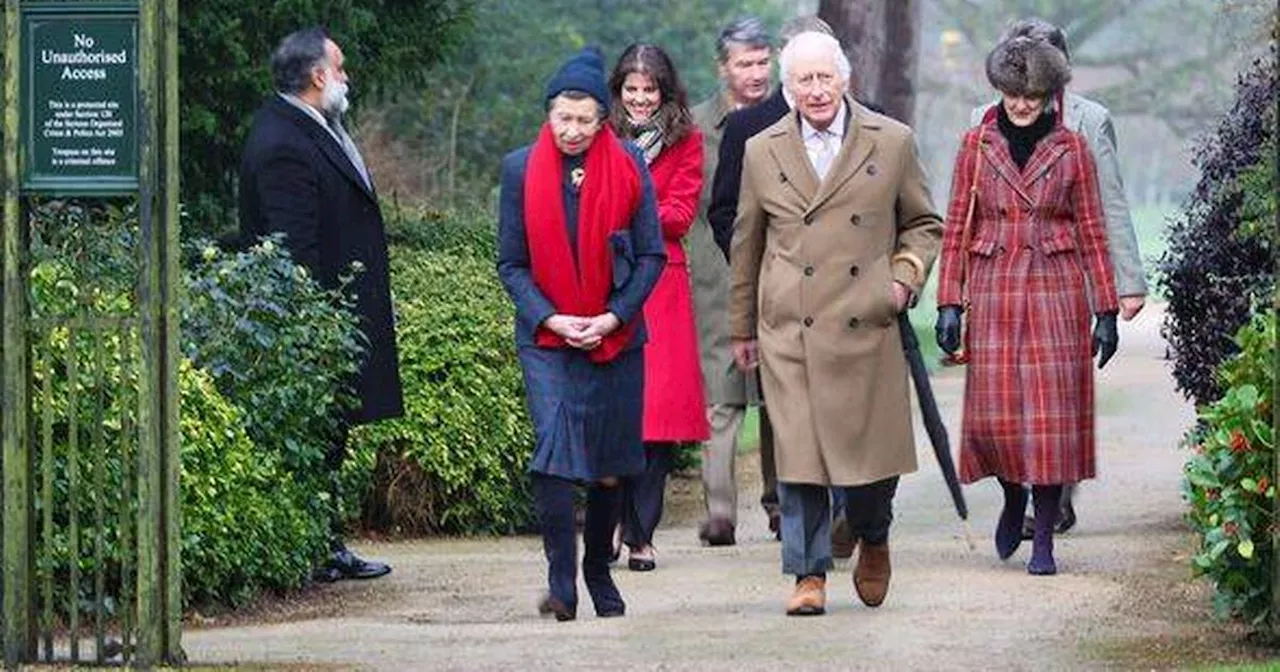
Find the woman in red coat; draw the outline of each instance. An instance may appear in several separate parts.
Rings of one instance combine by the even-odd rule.
[[[994,474],[1004,489],[1005,503],[994,538],[999,557],[1007,560],[1020,544],[1022,514],[1026,505],[1025,483],[1031,485],[1036,524],[1030,574],[1056,574],[1052,538],[1062,486],[1095,476],[1094,407],[1092,356],[1100,353],[1099,368],[1115,353],[1117,302],[1093,160],[1084,137],[1063,127],[1054,106],[1071,74],[1063,54],[1047,42],[1019,36],[999,44],[987,58],[987,77],[1003,97],[979,126],[966,133],[955,166],[940,268],[937,335],[940,348],[952,354],[961,346],[961,315],[967,312],[967,333],[963,339],[968,358],[960,457],[962,481],[969,483]],[[1090,314],[1097,318],[1090,337]]]
[[[664,490],[674,448],[679,443],[707,440],[709,432],[689,276],[682,240],[696,217],[702,186],[702,140],[687,106],[687,95],[668,56],[657,46],[636,43],[626,49],[616,65],[609,82],[614,102],[610,121],[620,137],[631,139],[641,150],[651,172],[667,254],[667,265],[643,310],[650,337],[645,347],[643,432],[647,465],[645,473],[629,480],[623,499],[623,539],[630,550],[628,565],[634,571],[650,571],[657,566],[651,538],[661,516]]]

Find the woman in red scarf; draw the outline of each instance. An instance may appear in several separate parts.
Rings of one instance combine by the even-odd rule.
[[[612,532],[617,523],[620,479],[640,474],[646,467],[641,436],[646,330],[641,308],[662,272],[666,259],[649,170],[639,153],[622,145],[605,122],[609,101],[600,53],[589,47],[568,61],[549,81],[546,92],[548,119],[535,143],[505,156],[502,163],[497,272],[516,306],[516,338],[536,440],[529,469],[548,562],[548,592],[539,605],[540,612],[563,621],[576,618],[577,553],[573,490],[578,483],[588,487],[582,573],[598,617],[623,616],[626,607],[611,577]]]
[[[668,261],[657,285],[644,307],[644,316],[651,335],[645,347],[645,379],[643,425],[646,471],[625,483],[623,501],[624,540],[630,551],[628,565],[633,571],[648,571],[657,567],[652,537],[661,517],[666,479],[672,463],[673,452],[680,442],[701,442],[710,437],[688,268],[682,241],[696,217],[703,180],[702,138],[687,107],[687,95],[668,56],[659,47],[638,43],[625,49],[609,80],[614,105],[609,119],[615,132],[639,146],[651,172]]]

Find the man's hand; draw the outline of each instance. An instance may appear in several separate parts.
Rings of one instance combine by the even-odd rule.
[[[1131,296],[1123,296],[1119,298],[1120,310],[1120,316],[1125,321],[1131,321],[1142,310],[1145,305],[1145,296],[1141,295],[1133,295]]]
[[[896,280],[892,282],[892,296],[896,309],[895,313],[902,313],[907,309],[913,292],[904,284]]]
[[[737,339],[732,340],[732,350],[734,359],[737,366],[741,371],[745,372],[750,371],[758,367],[759,362],[758,355],[758,340],[754,339],[745,340]]]

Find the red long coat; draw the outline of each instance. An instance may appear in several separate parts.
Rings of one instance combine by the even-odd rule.
[[[967,483],[993,474],[1010,481],[1035,484],[1072,483],[1095,476],[1094,399],[1091,347],[1092,314],[1118,309],[1093,158],[1083,136],[1059,126],[1040,141],[1022,171],[1012,160],[1007,144],[993,120],[967,132],[956,160],[941,259],[938,305],[962,305],[967,299],[965,346],[970,358],[967,370],[960,462],[961,479]],[[961,274],[962,234],[978,150],[983,154],[963,288]],[[981,150],[977,148],[979,128],[983,128]]]
[[[649,339],[645,347],[645,367],[643,439],[652,442],[703,441],[709,438],[709,430],[687,259],[682,240],[690,228],[697,213],[702,187],[702,136],[695,127],[675,145],[665,148],[650,165],[668,260],[664,271],[643,308]]]

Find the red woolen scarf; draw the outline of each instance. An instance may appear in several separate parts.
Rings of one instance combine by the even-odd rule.
[[[584,166],[585,176],[580,187],[577,235],[577,263],[571,250],[562,197],[563,173],[562,154],[556,146],[550,125],[545,123],[529,155],[524,184],[524,217],[534,283],[561,314],[591,317],[607,312],[607,303],[612,287],[612,252],[608,238],[615,231],[627,228],[641,196],[641,184],[634,160],[619,142],[607,124],[599,131],[587,151]],[[634,324],[626,324],[602,340],[602,345],[588,352],[592,362],[602,363],[612,360],[631,340]],[[539,347],[552,348],[569,347],[564,338],[539,325],[534,340]]]

